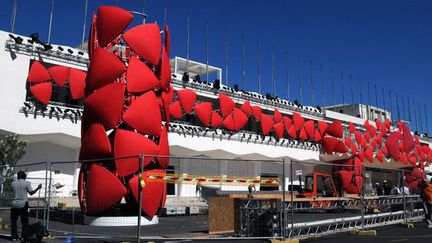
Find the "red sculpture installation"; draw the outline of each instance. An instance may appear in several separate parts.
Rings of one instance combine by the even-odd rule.
[[[173,98],[173,91],[170,84],[171,73],[168,55],[170,42],[168,28],[165,26],[165,38],[163,47],[159,26],[155,24],[142,24],[125,31],[134,16],[127,11],[116,7],[104,6],[98,9],[98,13],[94,15],[90,32],[89,52],[90,64],[86,81],[84,107],[82,122],[82,143],[80,160],[115,157],[115,160],[98,161],[97,163],[84,161],[81,166],[79,185],[79,198],[83,212],[87,215],[97,215],[119,204],[123,197],[131,208],[138,203],[138,184],[143,179],[142,196],[142,210],[148,217],[153,217],[164,203],[166,194],[165,183],[150,181],[147,175],[164,175],[170,160],[164,156],[170,155],[167,131],[171,113],[168,107]],[[186,90],[183,95],[179,95],[182,108],[190,112],[196,100],[196,94],[192,91]],[[143,164],[145,171],[141,176],[138,154],[144,154]],[[42,74],[39,79],[46,78]]]

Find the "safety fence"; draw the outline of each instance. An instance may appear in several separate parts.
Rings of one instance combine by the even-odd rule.
[[[296,161],[287,157],[274,159],[261,158],[257,155],[250,158],[239,157],[222,152],[194,157],[141,155],[125,157],[72,161],[40,162],[16,166],[15,171],[27,171],[27,179],[35,189],[41,183],[42,189],[29,198],[31,223],[39,221],[56,237],[106,238],[127,240],[168,238],[179,239],[225,238],[229,237],[265,239],[278,238],[306,238],[397,223],[405,223],[423,218],[422,203],[415,188],[406,188],[405,170],[396,169],[374,168],[362,165],[350,165],[309,161]],[[1,215],[8,223],[8,211],[11,199],[10,179],[2,188]],[[169,165],[161,169],[160,161],[169,158]]]

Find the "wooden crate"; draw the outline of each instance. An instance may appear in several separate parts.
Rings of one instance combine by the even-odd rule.
[[[240,220],[239,222],[240,214],[240,204],[239,199],[230,198],[222,197],[214,197],[210,199],[209,203],[208,220],[208,224],[209,234],[218,234],[231,233],[238,232],[240,227]]]

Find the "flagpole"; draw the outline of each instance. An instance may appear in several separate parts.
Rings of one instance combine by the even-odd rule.
[[[387,110],[386,106],[385,97],[385,92],[383,87],[382,89],[382,94],[383,102],[383,106],[384,110]]]
[[[54,0],[51,0],[51,5],[50,12],[49,23],[48,36],[47,43],[50,44],[51,38],[52,22],[53,16]]]
[[[417,107],[419,116],[420,132],[423,133],[424,133],[423,126],[423,122],[421,112],[420,106],[420,102],[418,100],[417,102]]]
[[[391,90],[389,88],[388,92],[389,96],[390,108],[390,113],[393,113],[392,100],[391,94]]]
[[[407,97],[408,107],[407,106],[408,112],[409,123],[410,122],[412,124],[411,114],[411,110],[410,105],[411,107],[409,97]]]
[[[13,34],[15,29],[15,25],[17,10],[18,4],[18,0],[14,0],[14,3],[12,13],[12,18],[11,31]]]
[[[225,85],[228,86],[228,31],[226,27],[225,30]]]
[[[396,94],[396,100],[397,112],[398,120],[401,120],[400,117],[399,100],[398,99],[398,92],[396,92],[395,96]]]
[[[312,106],[315,106],[314,88],[313,77],[313,73],[312,60],[310,60],[310,74],[311,90],[312,102]]]
[[[360,93],[359,91],[360,95],[360,103],[362,107],[361,110],[361,116],[364,120],[363,114],[364,116],[363,111],[363,106],[364,106],[363,102],[362,87],[362,81],[363,80],[359,79],[359,87],[360,85],[359,89]],[[367,105],[366,108],[367,110]]]
[[[209,66],[208,61],[209,63],[208,58],[208,22],[206,22],[206,31],[205,29],[206,37],[205,35],[206,39],[206,80],[208,83],[209,79],[208,66]]]
[[[286,75],[287,91],[287,99],[289,100],[291,99],[290,94],[290,86],[289,73],[288,56],[288,51],[285,51],[285,61]]]
[[[84,13],[83,30],[82,35],[81,50],[85,49],[84,48],[85,37],[86,29],[87,14],[88,8],[88,0],[86,0],[85,3]]]
[[[323,66],[324,65],[320,64],[320,75],[322,86],[322,91],[323,105],[325,108],[326,104],[325,90],[325,86],[323,74]]]
[[[245,88],[245,39],[244,34],[243,32],[241,37],[242,45],[242,84],[244,90]]]
[[[412,102],[413,106],[414,117],[416,129],[414,129],[418,132],[419,129],[418,126],[417,112],[415,106],[415,102],[413,98]]]
[[[425,119],[426,125],[425,123],[426,127],[426,132],[429,137],[429,129],[428,124],[427,109],[426,104],[424,104],[424,109]]]
[[[407,120],[407,118],[408,116],[411,117],[409,116],[411,115],[406,116],[408,115],[405,112],[405,107],[404,103],[405,99],[404,100],[404,96],[402,93],[402,110],[403,120]],[[408,107],[407,109],[407,113],[408,113]]]
[[[343,72],[340,72],[340,80],[341,84],[342,98],[342,113],[344,113],[344,104],[345,100],[344,93],[343,76]]]
[[[146,7],[146,2],[147,1],[143,0],[143,11],[142,9],[143,15],[143,22],[141,23],[145,24],[146,18],[146,10],[145,5]],[[165,22],[167,21],[165,20],[164,20]]]
[[[350,79],[351,89],[351,104],[354,105],[354,98],[353,83],[353,79],[352,75],[350,75]]]
[[[336,106],[335,90],[335,83],[334,74],[334,70],[332,67],[331,71],[332,79],[332,87],[333,101],[333,105]]]
[[[258,89],[258,93],[262,94],[261,80],[260,71],[260,49],[259,42],[257,39],[257,73]]]
[[[298,71],[299,79],[299,88],[300,100],[300,104],[303,104],[302,95],[302,72],[301,63],[300,56],[298,56],[298,67],[299,73]]]
[[[371,117],[369,116],[371,116],[370,112],[371,100],[370,83],[370,81],[368,81],[368,104],[369,106],[367,110],[368,115],[368,119],[369,121]]]
[[[187,39],[186,46],[187,44],[186,51],[186,64],[185,71],[187,75],[188,73],[189,56],[190,50],[190,17],[188,13],[187,18]]]
[[[275,85],[276,87],[275,74],[275,59],[274,46],[272,46],[272,96],[274,97],[276,96],[276,92]]]

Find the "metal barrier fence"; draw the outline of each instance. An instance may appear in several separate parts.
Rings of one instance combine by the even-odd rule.
[[[17,166],[16,171],[25,170],[34,189],[39,183],[43,185],[42,190],[29,198],[31,223],[37,221],[42,222],[52,234],[58,237],[115,238],[126,240],[163,238],[182,239],[217,238],[234,237],[247,238],[305,238],[322,236],[331,233],[375,227],[388,224],[403,223],[422,218],[423,213],[419,196],[401,189],[399,195],[378,195],[373,184],[387,180],[389,185],[397,185],[401,187],[406,184],[403,170],[376,169],[361,165],[348,165],[325,163],[314,161],[294,161],[289,158],[269,159],[254,159],[242,158],[223,152],[192,157],[169,156],[170,164],[163,173],[155,169],[155,156],[145,155],[77,161],[41,162]],[[127,190],[124,196],[112,206],[100,211],[94,205],[102,205],[110,192],[105,189],[111,185],[105,176],[99,177],[96,183],[83,180],[85,185],[93,184],[90,192],[92,204],[81,207],[79,197],[78,180],[86,177],[79,173],[80,168],[87,168],[91,165],[98,165],[106,169],[125,186]],[[147,205],[154,199],[148,191],[167,195],[154,218],[148,217]],[[353,191],[352,185],[348,185],[335,172],[341,170],[353,175],[350,184],[358,180],[363,180],[356,192],[348,195],[346,191]],[[9,218],[6,212],[12,198],[2,197],[0,204],[3,208],[1,216]],[[3,195],[8,195],[9,188],[5,185]],[[135,185],[131,182],[136,177]],[[134,194],[135,188],[138,194]]]

